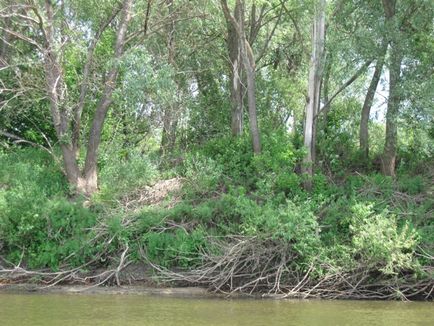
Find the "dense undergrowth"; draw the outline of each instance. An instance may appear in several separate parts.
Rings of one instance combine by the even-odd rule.
[[[302,186],[304,177],[296,173],[303,154],[283,132],[263,136],[263,155],[252,156],[249,139],[223,138],[206,143],[182,156],[182,163],[172,166],[138,153],[131,153],[127,158],[105,153],[101,162],[101,191],[90,200],[72,198],[60,169],[47,154],[36,149],[18,148],[0,153],[0,240],[1,266],[18,266],[32,270],[48,268],[55,271],[77,268],[84,274],[99,268],[123,267],[126,261],[150,264],[168,280],[204,284],[217,290],[282,293],[309,279],[309,284],[339,275],[360,275],[360,284],[375,284],[380,280],[398,282],[412,280],[413,284],[433,278],[434,232],[432,170],[425,168],[425,175],[415,174],[409,168],[400,170],[396,179],[385,177],[373,171],[358,171],[351,164],[339,162],[338,172],[317,173],[314,177],[312,192],[306,192]],[[183,187],[180,193],[173,194],[157,205],[129,208],[125,203],[125,194],[135,194],[163,177],[182,177]],[[186,276],[175,278],[174,270]]]

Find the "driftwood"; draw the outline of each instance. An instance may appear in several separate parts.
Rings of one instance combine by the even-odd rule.
[[[424,272],[432,277],[416,280],[413,273],[390,276],[383,275],[376,268],[361,265],[347,271],[341,270],[319,261],[302,262],[291,242],[275,239],[234,235],[221,237],[207,237],[208,249],[200,252],[197,267],[186,270],[168,269],[157,265],[149,260],[144,246],[140,250],[142,258],[157,276],[159,281],[170,285],[206,287],[211,291],[229,295],[238,294],[281,299],[288,298],[366,299],[399,300],[434,300],[434,264],[424,267]],[[117,255],[110,252],[109,248],[115,237],[108,232],[108,226],[101,221],[94,231],[96,236],[82,246],[91,246],[96,243],[105,244],[96,257],[78,267],[68,268],[68,256],[64,260],[64,265],[56,272],[46,269],[34,271],[28,270],[21,263],[13,264],[0,256],[0,283],[21,283],[31,281],[50,287],[60,284],[85,284],[89,288],[110,284],[120,286],[124,283],[119,276],[125,267],[133,263],[130,258],[131,250],[127,243],[120,247]],[[179,225],[173,221],[167,221],[161,226],[163,230],[176,228],[191,229],[192,225]],[[121,223],[123,228],[135,227],[134,219],[124,218]],[[419,253],[424,259],[433,262],[434,258],[419,248]],[[101,268],[101,261],[106,261],[109,267]],[[178,257],[183,259],[184,253],[178,252]],[[323,273],[317,273],[319,268]]]
[[[430,300],[434,299],[434,279],[427,279],[415,281],[410,274],[397,277],[388,277],[377,275],[378,271],[370,269],[366,266],[361,266],[351,271],[334,270],[332,266],[325,264],[321,266],[326,273],[322,276],[314,275],[314,266],[317,262],[306,265],[304,271],[298,270],[291,262],[298,257],[290,244],[282,245],[282,242],[252,237],[229,236],[229,237],[210,239],[221,254],[204,252],[202,256],[203,264],[195,269],[186,271],[173,271],[149,262],[158,273],[163,281],[170,282],[180,285],[187,285],[206,286],[209,290],[229,294],[242,293],[242,294],[274,298],[309,298],[407,300],[417,299]],[[426,267],[428,275],[433,275],[434,269]]]

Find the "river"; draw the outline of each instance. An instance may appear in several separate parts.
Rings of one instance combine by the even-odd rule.
[[[320,300],[296,301],[253,300],[241,299],[234,300],[214,299],[178,298],[142,295],[77,294],[0,294],[0,325],[5,326],[45,325],[75,326],[88,325],[172,325],[180,326],[189,325],[246,325],[250,326],[261,325],[279,325],[292,326],[317,325],[326,326],[349,325],[353,326],[364,325],[406,325],[434,325],[434,303],[414,302],[343,301],[324,301]]]

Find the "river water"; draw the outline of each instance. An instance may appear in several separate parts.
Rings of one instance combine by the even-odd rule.
[[[181,298],[136,295],[44,294],[0,294],[0,326],[51,325],[61,326],[102,325],[199,325],[203,326],[214,325],[280,325],[291,326],[317,325],[326,326],[349,325],[353,326],[364,325],[380,325],[385,326],[394,325],[434,325],[434,303],[410,302],[339,301],[328,301],[314,300],[304,301],[238,300]]]

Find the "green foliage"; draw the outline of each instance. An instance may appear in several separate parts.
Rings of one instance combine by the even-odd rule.
[[[301,159],[302,152],[294,148],[288,135],[283,130],[279,130],[269,133],[264,133],[262,137],[263,150],[260,156],[254,156],[251,146],[251,140],[247,135],[239,138],[229,137],[218,138],[209,142],[203,146],[199,152],[208,157],[210,157],[218,163],[222,168],[222,172],[226,185],[242,185],[253,190],[259,188],[264,181],[270,183],[272,187],[280,189],[282,191],[290,191],[297,182],[295,176],[290,176],[288,180],[288,176],[292,174],[295,168],[296,162]],[[290,181],[287,186],[286,181]]]
[[[425,181],[422,176],[419,175],[417,176],[404,175],[399,178],[398,183],[398,187],[400,191],[407,193],[410,195],[414,195],[422,193],[425,189],[426,188]]]
[[[418,243],[418,234],[406,224],[402,228],[398,228],[395,216],[389,214],[385,211],[378,213],[373,212],[371,205],[355,205],[353,208],[353,215],[350,229],[353,233],[352,240],[355,254],[360,256],[361,261],[366,264],[371,268],[375,267],[385,274],[396,274],[402,270],[414,270],[417,266],[415,259],[415,250]]]
[[[17,263],[22,259],[32,268],[47,267],[57,268],[60,261],[73,254],[68,261],[73,265],[82,263],[88,259],[92,253],[91,248],[82,247],[84,240],[91,236],[84,230],[95,225],[96,218],[95,214],[82,207],[80,203],[71,202],[66,199],[68,189],[65,181],[57,166],[53,164],[51,157],[39,150],[29,149],[24,149],[5,154],[0,154],[0,164],[2,168],[0,174],[0,243],[0,249],[6,252],[10,260]]]
[[[208,245],[206,241],[206,233],[204,229],[200,228],[196,228],[196,229],[189,231],[178,229],[172,232],[149,232],[143,235],[141,241],[143,241],[149,259],[165,267],[171,267],[175,266],[180,267],[193,267],[200,263],[200,252]]]
[[[386,277],[415,272],[421,264],[431,268],[434,249],[433,191],[434,126],[433,121],[433,7],[428,0],[400,2],[396,7],[396,21],[405,20],[394,39],[403,55],[398,85],[400,102],[398,113],[397,178],[379,174],[385,139],[385,127],[382,110],[391,99],[374,99],[369,127],[369,159],[365,159],[359,149],[360,114],[373,66],[379,58],[381,41],[394,31],[387,26],[382,2],[336,1],[328,3],[327,55],[324,64],[320,102],[334,98],[327,113],[316,117],[316,159],[311,191],[305,191],[300,168],[304,155],[302,134],[309,66],[309,43],[314,6],[309,2],[262,0],[257,2],[262,23],[248,33],[256,61],[255,95],[262,150],[260,155],[253,154],[250,136],[244,70],[239,74],[242,81],[244,134],[239,137],[231,137],[231,64],[228,60],[227,26],[221,8],[211,1],[181,1],[155,3],[140,1],[133,4],[122,55],[114,61],[116,31],[122,17],[120,12],[113,16],[120,3],[113,0],[72,0],[52,3],[54,43],[49,45],[60,66],[61,77],[56,80],[59,112],[66,113],[61,124],[70,118],[80,102],[80,89],[87,84],[80,134],[82,149],[79,162],[81,168],[93,115],[107,81],[109,70],[115,66],[119,69],[105,120],[98,157],[98,192],[88,201],[72,197],[60,167],[51,157],[39,150],[17,147],[5,136],[0,142],[7,150],[0,152],[0,254],[15,263],[22,262],[31,268],[74,266],[91,261],[102,265],[128,246],[131,256],[140,261],[142,248],[153,262],[172,268],[191,268],[201,264],[201,251],[212,249],[208,236],[236,235],[269,240],[287,250],[295,259],[286,267],[300,271],[314,263],[314,274],[328,273],[327,266],[350,273],[357,267]],[[6,16],[0,23],[0,30],[9,31],[0,40],[1,54],[0,131],[4,130],[59,152],[59,144],[69,145],[72,121],[67,121],[67,132],[59,140],[50,116],[50,101],[46,86],[50,68],[37,12],[45,12],[43,1],[33,1],[34,9],[25,12],[29,17],[23,21],[19,6],[0,8]],[[125,200],[142,196],[155,180],[180,175],[183,185],[182,192],[152,207],[130,209]],[[105,28],[96,42],[88,77],[84,80],[84,69],[93,38],[105,23]],[[372,65],[337,96],[333,96],[361,65],[370,61]],[[171,125],[167,131],[174,140],[173,148],[160,150],[163,121]],[[253,20],[247,16],[255,12],[252,1],[246,1],[246,21]],[[389,78],[380,81],[381,96]],[[185,19],[206,15],[214,19]],[[387,52],[385,67],[392,56]]]
[[[163,106],[172,105],[175,97],[174,91],[177,88],[173,78],[175,73],[170,65],[162,63],[158,65],[155,63],[145,47],[135,47],[127,52],[123,57],[120,66],[123,76],[122,86],[118,88],[115,97],[124,102],[128,109],[133,110],[140,106],[146,105],[151,100]]]
[[[293,244],[293,248],[304,260],[311,261],[319,254],[321,246],[319,235],[319,226],[316,217],[307,201],[303,206],[287,201],[285,205],[275,206],[269,203],[262,206],[256,205],[256,210],[245,216],[241,226],[242,232],[248,235],[258,235],[262,237],[269,237]]]
[[[110,200],[120,196],[141,186],[147,185],[157,178],[158,172],[156,167],[147,155],[144,155],[137,151],[128,151],[123,155],[119,155],[113,148],[101,154],[100,164],[101,168],[100,173],[100,192],[97,196],[104,200]]]
[[[212,191],[216,190],[219,182],[222,175],[223,169],[221,165],[220,165],[210,157],[206,157],[198,153],[194,153],[186,157],[184,164],[184,174],[187,179],[188,183],[189,189],[193,194],[201,196],[206,194]]]

